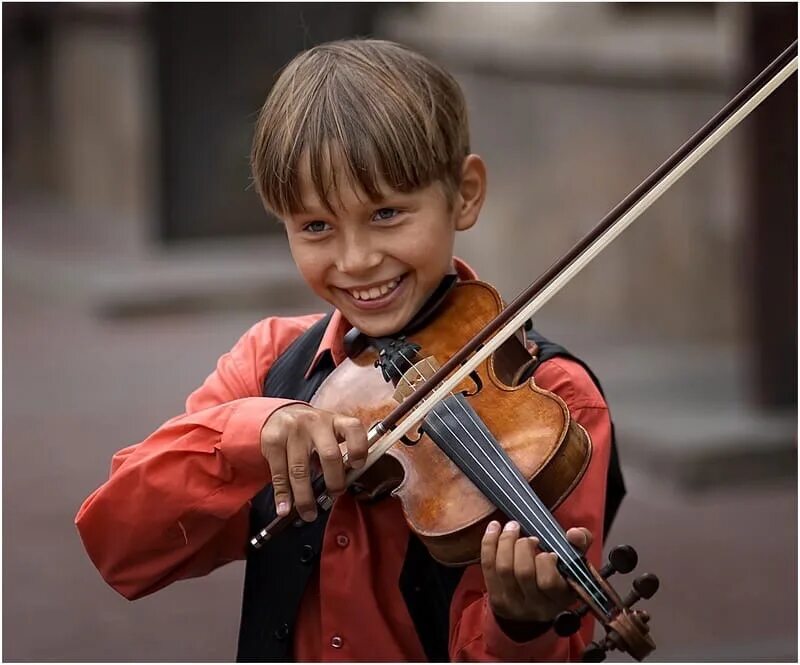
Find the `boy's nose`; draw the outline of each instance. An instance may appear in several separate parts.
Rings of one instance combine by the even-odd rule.
[[[352,242],[342,243],[337,262],[337,269],[343,273],[355,275],[367,273],[374,269],[381,263],[383,255],[368,243],[362,240],[354,239]]]

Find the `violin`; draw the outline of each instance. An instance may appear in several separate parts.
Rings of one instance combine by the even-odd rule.
[[[528,375],[534,360],[524,342],[523,327],[530,317],[797,69],[797,40],[597,224],[583,239],[507,306],[491,285],[469,280],[444,289],[427,315],[398,337],[375,339],[360,337],[361,343],[322,383],[311,401],[313,407],[357,417],[368,430],[369,454],[364,467],[347,471],[346,484],[374,492],[389,490],[401,501],[406,521],[436,560],[447,565],[465,565],[479,560],[480,542],[489,520],[501,518],[517,520],[524,535],[539,537],[541,549],[558,555],[558,569],[583,603],[578,609],[561,613],[554,622],[556,632],[564,637],[578,630],[582,616],[591,612],[605,629],[605,637],[587,646],[583,660],[598,661],[615,648],[641,661],[656,648],[649,632],[649,614],[633,605],[656,594],[660,582],[653,573],[639,576],[623,599],[607,581],[612,574],[630,572],[638,564],[635,550],[628,545],[612,549],[608,564],[598,571],[570,544],[552,512],[579,483],[591,457],[591,441],[582,427],[571,418],[565,403],[556,395],[538,387]],[[276,517],[250,542],[257,549],[298,518],[294,509],[287,517]],[[320,474],[313,483],[318,505],[325,510],[333,505]]]
[[[563,637],[579,629],[581,617],[590,607],[607,621],[615,621],[614,634],[626,634],[626,649],[640,659],[656,647],[647,635],[647,612],[633,611],[616,612],[623,603],[571,543],[551,512],[570,494],[585,472],[591,456],[591,442],[585,430],[573,420],[562,398],[538,387],[532,378],[520,380],[534,359],[518,335],[509,338],[432,409],[411,435],[389,449],[378,463],[356,481],[367,493],[391,488],[392,495],[401,501],[407,523],[437,561],[450,566],[477,563],[484,531],[492,519],[515,519],[524,534],[540,536],[540,550],[557,553],[559,569],[586,604],[578,613],[563,613],[554,626]],[[321,384],[311,401],[313,407],[355,416],[368,427],[382,421],[397,404],[407,399],[434,371],[503,310],[502,298],[492,286],[478,281],[457,282],[436,308],[436,316],[420,330],[399,338],[370,340],[363,352],[346,360]],[[626,572],[635,565],[635,552],[629,546],[612,558]],[[649,574],[640,595],[650,598],[658,588],[658,578]],[[606,569],[606,577],[617,569]]]

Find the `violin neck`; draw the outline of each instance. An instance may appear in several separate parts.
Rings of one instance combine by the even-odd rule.
[[[564,531],[463,395],[455,394],[440,401],[424,419],[422,429],[499,510],[519,523],[523,534],[538,537],[541,550],[556,553],[559,558],[559,569],[584,589],[601,611],[610,613],[615,605],[597,582],[582,556],[569,544]]]

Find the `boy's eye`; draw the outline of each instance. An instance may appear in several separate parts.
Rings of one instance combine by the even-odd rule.
[[[373,220],[380,221],[386,221],[391,219],[395,217],[398,213],[397,209],[391,208],[381,208],[375,212],[373,216]]]
[[[329,228],[328,224],[322,221],[317,220],[307,223],[302,229],[311,233],[321,233],[325,231]]]

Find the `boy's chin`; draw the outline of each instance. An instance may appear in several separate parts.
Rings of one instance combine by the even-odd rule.
[[[409,303],[398,303],[401,307],[393,307],[384,311],[365,311],[355,307],[341,307],[340,311],[351,325],[367,336],[374,337],[389,337],[400,333],[410,321],[414,313],[408,306]]]
[[[392,336],[402,331],[408,322],[405,318],[401,317],[396,314],[392,315],[366,314],[355,312],[346,317],[351,324],[364,334],[371,337],[387,337]]]

